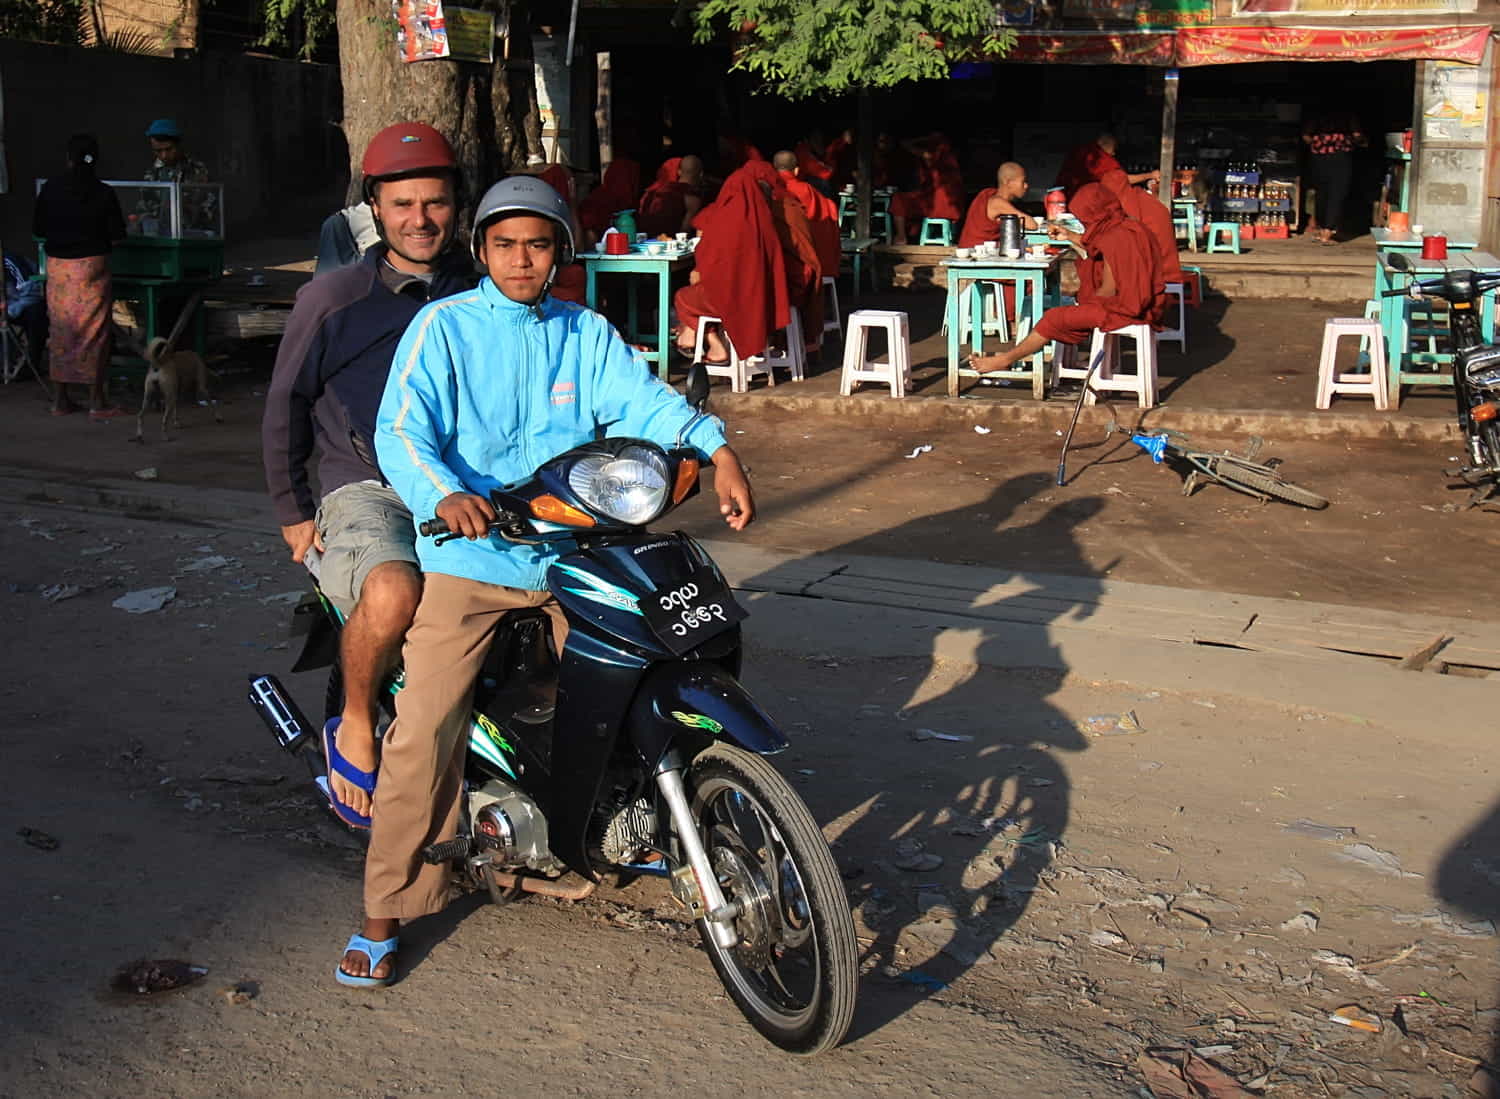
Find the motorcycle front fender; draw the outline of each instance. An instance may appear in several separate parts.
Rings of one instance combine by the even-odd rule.
[[[761,756],[779,753],[789,745],[774,721],[764,712],[735,677],[717,663],[697,661],[660,663],[646,675],[631,706],[628,721],[629,736],[647,768],[653,772],[669,749],[679,747],[689,758],[720,740]]]

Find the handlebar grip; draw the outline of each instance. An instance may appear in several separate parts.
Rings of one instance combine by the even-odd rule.
[[[450,529],[447,523],[439,517],[421,522],[418,529],[421,536],[428,537],[449,533]]]

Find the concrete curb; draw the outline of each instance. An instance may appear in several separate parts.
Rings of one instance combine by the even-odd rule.
[[[911,397],[897,401],[876,388],[852,396],[784,391],[798,388],[789,384],[742,394],[714,393],[711,408],[732,417],[736,412],[775,412],[857,418],[879,426],[914,427],[936,430],[973,426],[1023,425],[1064,431],[1073,413],[1073,400],[1031,401],[959,397]],[[1275,439],[1330,438],[1439,442],[1456,440],[1456,426],[1450,418],[1415,419],[1376,413],[1363,415],[1334,412],[1299,412],[1265,409],[1219,410],[1179,410],[1166,406],[1142,412],[1126,402],[1119,406],[1127,427],[1140,425],[1208,435],[1256,434]],[[1092,427],[1104,427],[1112,417],[1105,407],[1084,408],[1079,423]]]

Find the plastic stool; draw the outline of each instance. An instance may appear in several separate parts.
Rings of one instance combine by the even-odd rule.
[[[1384,411],[1389,408],[1388,382],[1381,324],[1378,318],[1331,318],[1326,321],[1320,358],[1316,409],[1329,410],[1333,394],[1347,394],[1373,397],[1375,409]],[[1336,368],[1337,340],[1346,335],[1358,336],[1367,342],[1369,357],[1369,372],[1339,373]]]
[[[856,310],[849,315],[839,392],[841,396],[849,396],[857,384],[863,381],[889,383],[892,398],[903,398],[911,380],[908,315],[904,312],[880,310]],[[887,364],[867,360],[869,334],[873,329],[886,331],[889,351]]]
[[[946,219],[924,218],[919,238],[919,245],[938,245],[951,247],[953,243],[952,228],[952,223]]]
[[[766,373],[769,387],[775,385],[774,375],[762,364],[753,364],[740,358],[726,330],[720,332],[729,351],[729,362],[716,364],[704,360],[704,344],[707,327],[711,324],[722,324],[722,318],[701,315],[698,322],[695,340],[694,361],[703,363],[706,371],[710,376],[721,376],[730,378],[732,393],[747,392],[750,378],[757,373]]]
[[[1210,253],[1219,252],[1231,252],[1235,254],[1241,254],[1241,233],[1239,224],[1232,222],[1210,222],[1208,226],[1206,251]],[[1229,245],[1219,245],[1218,240],[1221,233],[1228,235],[1231,241]]]
[[[1201,267],[1183,265],[1180,268],[1184,275],[1184,286],[1187,293],[1186,305],[1197,307],[1201,305],[1206,294],[1207,282]]]
[[[1187,349],[1186,330],[1186,300],[1184,284],[1180,282],[1170,282],[1165,284],[1165,293],[1176,297],[1177,325],[1175,329],[1164,329],[1156,334],[1159,342],[1174,340],[1179,342],[1180,350],[1185,354]]]
[[[821,282],[829,300],[825,301],[825,314],[822,330],[825,334],[830,331],[837,332],[841,341],[843,337],[843,328],[837,288],[837,279],[833,276],[823,276]]]
[[[1110,331],[1095,329],[1090,349],[1090,362],[1100,361],[1084,403],[1091,405],[1095,403],[1094,389],[1135,393],[1140,408],[1150,408],[1156,405],[1157,389],[1156,335],[1150,324],[1134,324]],[[1136,370],[1129,374],[1120,374],[1122,355],[1121,342],[1123,338],[1133,339],[1135,347]]]

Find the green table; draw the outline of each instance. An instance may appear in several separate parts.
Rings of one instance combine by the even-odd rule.
[[[1016,329],[1013,334],[1018,341],[1039,321],[1044,310],[1044,295],[1047,278],[1059,266],[1061,255],[1037,258],[1024,255],[1015,259],[996,257],[977,260],[943,260],[940,265],[945,269],[947,285],[946,321],[947,325],[948,396],[957,396],[960,376],[1030,381],[1034,398],[1044,399],[1046,378],[1045,348],[1029,358],[1025,366],[1015,365],[1009,370],[983,374],[961,366],[959,314],[962,282],[1012,282],[1016,284]],[[974,355],[983,353],[983,301],[980,293],[971,294],[971,345]]]
[[[641,352],[644,357],[654,362],[658,376],[665,381],[668,377],[673,343],[670,321],[671,295],[671,278],[674,273],[690,269],[694,262],[693,251],[665,253],[656,255],[634,250],[626,255],[612,255],[595,252],[578,254],[577,258],[586,268],[586,300],[590,308],[598,310],[597,278],[600,273],[656,276],[657,310],[656,351]],[[639,325],[636,279],[627,282],[627,339],[638,341],[642,335]]]
[[[1452,372],[1443,372],[1442,368],[1451,368],[1453,357],[1449,351],[1412,352],[1409,347],[1411,336],[1405,297],[1385,297],[1388,292],[1405,289],[1413,279],[1430,279],[1447,271],[1468,270],[1489,274],[1500,273],[1500,258],[1481,252],[1450,252],[1445,260],[1428,260],[1412,254],[1403,255],[1411,270],[1402,272],[1391,266],[1391,252],[1378,252],[1375,279],[1375,300],[1380,303],[1381,326],[1385,341],[1392,407],[1399,407],[1401,385],[1423,386],[1452,385]],[[1481,325],[1485,341],[1494,339],[1495,294],[1484,295],[1481,305]],[[1412,367],[1429,368],[1415,371]]]
[[[1380,227],[1373,227],[1370,231],[1379,251],[1419,252],[1423,245],[1423,236],[1410,232],[1396,232]],[[1477,241],[1456,240],[1449,237],[1448,244],[1449,250],[1471,251],[1477,247]]]
[[[871,250],[879,238],[864,238],[840,237],[840,246],[842,255],[851,257],[853,283],[851,301],[858,302],[863,259],[869,255],[871,266],[870,289],[875,292],[875,270],[873,256]]]

